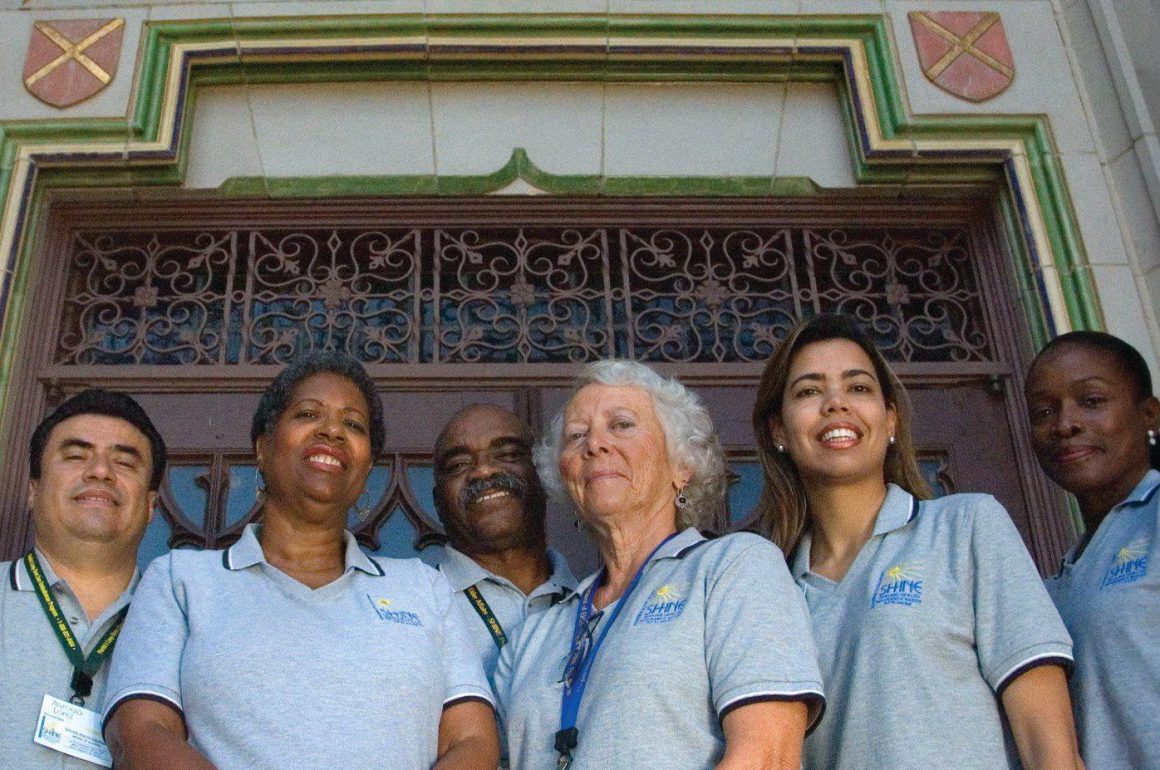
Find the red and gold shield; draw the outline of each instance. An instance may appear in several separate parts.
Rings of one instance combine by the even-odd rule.
[[[33,28],[23,73],[25,87],[39,100],[59,108],[71,106],[95,95],[111,82],[116,72],[123,40],[124,18],[109,19],[35,21]]]
[[[940,88],[963,99],[978,102],[994,97],[1006,89],[1015,77],[1014,62],[999,13],[990,12],[944,12],[922,11],[908,14],[920,64],[926,77]]]

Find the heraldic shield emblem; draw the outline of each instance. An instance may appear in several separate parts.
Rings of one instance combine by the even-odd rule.
[[[69,107],[93,96],[106,87],[115,76],[122,46],[124,18],[104,19],[35,21],[23,72],[25,87],[39,100],[59,108]]]
[[[1005,90],[1013,81],[1015,72],[1013,58],[999,14],[992,12],[922,12],[910,12],[908,16],[921,67],[927,78],[940,88],[963,99],[977,102],[992,98]]]

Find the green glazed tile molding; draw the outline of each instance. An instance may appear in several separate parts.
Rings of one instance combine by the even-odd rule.
[[[908,116],[888,23],[882,16],[720,16],[480,15],[385,15],[371,16],[216,19],[147,23],[142,35],[128,120],[12,121],[0,124],[0,186],[6,192],[0,214],[0,256],[6,268],[0,292],[0,397],[8,390],[33,246],[28,234],[41,214],[45,190],[79,187],[177,187],[188,158],[188,125],[199,87],[207,85],[395,80],[539,80],[731,82],[829,81],[837,84],[858,186],[873,194],[895,194],[912,185],[932,194],[985,185],[998,186],[1000,212],[1029,329],[1036,344],[1067,328],[1101,328],[1102,322],[1075,216],[1044,115]],[[683,195],[728,196],[815,195],[825,192],[808,179],[756,177],[634,177],[558,176],[539,169],[518,147],[504,167],[484,176],[416,176],[230,179],[217,192],[223,197],[321,197],[359,195],[477,195],[501,189],[518,179],[549,193],[568,195]]]

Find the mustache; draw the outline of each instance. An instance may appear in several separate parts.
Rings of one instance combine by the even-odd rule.
[[[500,491],[509,493],[521,500],[526,498],[528,491],[528,485],[518,477],[504,472],[498,472],[486,478],[470,480],[465,483],[458,496],[458,501],[460,509],[466,509],[472,501],[485,494]]]

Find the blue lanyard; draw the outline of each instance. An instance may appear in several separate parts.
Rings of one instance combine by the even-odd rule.
[[[567,768],[571,763],[573,750],[578,744],[577,716],[591,670],[599,648],[638,584],[646,567],[660,548],[678,533],[673,532],[656,546],[639,568],[611,614],[601,625],[598,635],[593,640],[589,631],[589,624],[594,613],[593,596],[606,575],[603,568],[582,595],[577,612],[571,649],[565,668],[562,695],[560,729],[555,736],[555,748],[559,755],[557,768]]]

